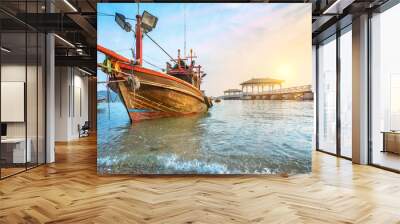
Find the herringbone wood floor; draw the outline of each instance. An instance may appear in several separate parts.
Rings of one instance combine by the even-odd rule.
[[[0,223],[172,223],[374,223],[400,223],[400,175],[372,167],[353,165],[348,161],[318,152],[313,153],[313,173],[308,175],[298,175],[289,177],[269,176],[197,176],[175,177],[171,176],[145,177],[115,176],[101,177],[96,175],[96,143],[94,138],[87,138],[81,141],[57,145],[57,163],[40,167],[10,178],[0,181]]]

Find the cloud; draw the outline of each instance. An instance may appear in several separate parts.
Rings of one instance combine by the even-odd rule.
[[[255,77],[263,77],[267,76],[285,79],[285,86],[311,84],[311,9],[310,4],[267,4],[263,3],[241,4],[196,4],[186,4],[187,26],[187,43],[188,49],[193,48],[199,57],[196,61],[201,64],[208,75],[204,80],[202,87],[208,95],[221,95],[226,88],[237,88],[242,81]],[[159,20],[156,29],[149,34],[171,54],[175,57],[178,48],[183,48],[183,4],[143,4],[145,9],[158,16]],[[112,49],[120,49],[130,46],[133,40],[121,31],[115,31],[119,29],[113,21],[107,23],[100,19],[99,30],[99,39]],[[170,59],[157,47],[147,39],[144,39],[144,54],[153,64],[163,65]],[[131,10],[124,4],[111,4],[115,5],[123,5],[112,10]],[[129,51],[124,55],[131,57]]]

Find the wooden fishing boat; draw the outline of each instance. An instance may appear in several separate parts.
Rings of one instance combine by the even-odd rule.
[[[102,63],[97,65],[108,75],[108,86],[114,91],[119,94],[129,114],[131,121],[138,121],[166,117],[187,115],[206,112],[212,105],[211,100],[200,90],[201,80],[205,75],[201,70],[201,66],[196,66],[193,59],[192,50],[189,58],[181,58],[178,49],[178,59],[174,60],[174,66],[167,62],[166,72],[159,72],[142,66],[143,59],[142,54],[142,35],[141,16],[136,16],[136,58],[132,60],[120,55],[113,51],[99,45],[96,49],[106,55],[106,60]],[[185,64],[190,58],[190,65]]]

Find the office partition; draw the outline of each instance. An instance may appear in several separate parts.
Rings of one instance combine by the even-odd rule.
[[[43,12],[42,6],[45,1],[21,1],[17,2],[3,1],[0,4],[1,9],[0,16],[7,19],[13,23],[12,26],[4,23],[0,24],[0,45],[1,49],[0,64],[0,78],[1,100],[0,109],[1,111],[0,120],[6,130],[1,140],[0,149],[0,178],[2,179],[24,171],[37,166],[45,162],[45,40],[45,34],[13,16],[12,14],[7,13],[7,8],[16,10],[20,18],[27,16],[27,13],[38,13]]]

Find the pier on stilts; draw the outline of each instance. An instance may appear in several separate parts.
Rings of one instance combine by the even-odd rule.
[[[242,89],[231,89],[224,91],[224,95],[219,98],[226,100],[313,100],[314,96],[313,90],[311,85],[305,85],[286,88],[282,88],[283,80],[272,79],[266,78],[261,78],[259,79],[252,79],[241,83]]]

